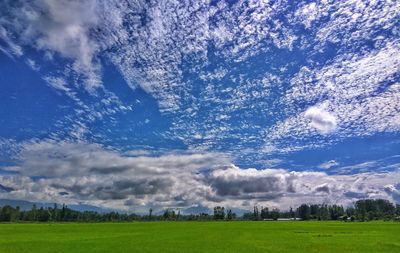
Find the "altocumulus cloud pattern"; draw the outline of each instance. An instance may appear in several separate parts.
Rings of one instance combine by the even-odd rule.
[[[400,1],[329,0],[315,1],[200,1],[60,0],[32,0],[26,1],[2,0],[0,7],[0,198],[65,203],[83,203],[134,211],[171,207],[193,208],[220,205],[245,209],[255,204],[284,208],[306,202],[349,204],[361,198],[383,198],[400,203]]]

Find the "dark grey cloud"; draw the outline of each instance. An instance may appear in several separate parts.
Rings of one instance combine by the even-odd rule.
[[[159,192],[169,192],[169,190],[173,185],[173,180],[169,178],[159,178],[157,179],[144,179],[136,181],[124,180],[114,182],[113,185],[117,191],[127,191],[133,195],[154,194],[158,193]]]
[[[240,199],[256,199],[263,201],[277,199],[287,193],[295,193],[296,190],[293,184],[295,176],[282,170],[262,170],[250,169],[244,170],[234,166],[230,166],[212,171],[207,177],[207,182],[212,188],[217,196],[222,197],[228,197]]]
[[[221,164],[225,164],[230,160],[225,156],[211,153],[183,154],[169,154],[161,156],[127,156],[113,150],[105,148],[96,144],[64,142],[44,141],[38,142],[27,143],[19,154],[20,166],[19,171],[22,175],[41,177],[50,177],[87,176],[95,174],[103,174],[136,173],[142,175],[163,175],[182,170],[189,171],[198,170],[204,168],[209,168]]]
[[[130,169],[130,167],[126,165],[127,166],[113,166],[97,167],[89,168],[89,172],[91,173],[100,174],[107,174],[118,173],[126,171]]]
[[[368,194],[364,192],[359,192],[349,191],[344,193],[344,196],[355,199],[360,199],[367,198],[368,196]]]
[[[254,193],[258,193],[262,192],[264,193],[280,191],[282,190],[282,185],[278,178],[273,176],[269,176],[271,177],[266,177],[254,178],[254,180],[249,180],[249,178],[240,178],[233,180],[226,178],[218,177],[210,179],[211,186],[215,189],[217,194],[223,196],[240,196],[241,194]]]
[[[5,186],[1,184],[0,185],[0,191],[6,192],[10,192],[16,190],[14,188]]]
[[[315,189],[316,192],[321,192],[330,193],[330,190],[329,185],[325,184],[323,185],[317,186]]]

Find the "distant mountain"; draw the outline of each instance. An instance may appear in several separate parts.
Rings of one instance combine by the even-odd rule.
[[[44,208],[53,207],[54,203],[37,202],[33,202],[21,200],[4,199],[0,199],[0,206],[9,205],[14,207],[19,206],[21,210],[30,210],[34,204],[39,208],[43,207]],[[104,213],[113,211],[117,211],[121,212],[120,210],[116,210],[99,207],[90,205],[82,204],[73,204],[71,205],[67,205],[70,209],[78,211],[94,211],[100,213]],[[57,203],[58,207],[62,207],[62,204]]]
[[[44,208],[53,207],[55,203],[37,202],[33,202],[21,200],[4,199],[0,199],[0,207],[5,205],[9,205],[14,207],[19,206],[21,210],[30,210],[34,204],[39,208],[43,207]],[[78,211],[92,211],[100,213],[112,212],[113,211],[121,213],[126,213],[122,210],[114,209],[104,208],[96,206],[84,204],[70,204],[72,205],[67,205],[70,209]],[[180,209],[181,213],[185,215],[193,214],[195,215],[203,213],[209,214],[213,214],[213,209],[200,205],[191,207]],[[240,216],[246,213],[251,211],[248,210],[241,209],[235,208],[225,208],[225,210],[231,209],[235,213]],[[158,212],[154,212],[155,215],[162,215],[164,212],[164,210],[159,210]],[[147,212],[134,212],[140,214],[146,214]],[[57,203],[59,209],[63,204]]]
[[[253,212],[253,210],[242,209],[238,208],[229,208],[227,209],[231,209],[233,213],[234,213],[239,216],[241,216],[246,213]]]
[[[21,210],[28,210],[32,208],[33,204],[37,204],[36,205],[38,208],[43,207],[45,208],[54,206],[54,204],[46,203],[42,203],[32,202],[20,200],[2,199],[0,199],[0,206],[10,205],[10,206],[14,207],[19,206]]]
[[[181,212],[183,214],[199,214],[204,213],[209,214],[213,214],[213,209],[208,208],[204,206],[199,205],[199,206],[190,207],[185,209],[182,209]],[[225,208],[225,210],[231,209],[233,213],[235,213],[240,216],[251,211],[243,209],[235,208]]]
[[[200,213],[212,214],[213,211],[210,209],[204,206],[198,205],[200,206],[195,206],[184,209],[181,210],[181,213],[184,214],[202,214]]]
[[[68,205],[68,207],[74,210],[79,211],[92,211],[100,213],[104,213],[109,212],[116,211],[120,213],[124,213],[124,211],[112,209],[104,208],[96,206],[89,205],[83,204],[78,204],[74,205]]]

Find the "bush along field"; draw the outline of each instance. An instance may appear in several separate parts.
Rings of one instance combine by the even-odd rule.
[[[17,207],[5,206],[0,208],[0,245],[0,253],[29,252],[136,252],[244,252],[369,252],[400,252],[400,225],[399,221],[400,207],[386,200],[358,200],[354,206],[345,208],[337,205],[310,205],[304,204],[295,209],[283,212],[276,209],[254,206],[253,210],[239,217],[229,209],[219,206],[215,207],[212,214],[182,215],[179,210],[168,209],[161,213],[154,213],[151,208],[147,214],[141,215],[132,214],[85,212],[75,211],[64,205],[45,208],[33,206],[31,210],[21,210]]]
[[[170,221],[215,220],[265,220],[317,220],[321,221],[328,220],[355,221],[391,220],[396,221],[400,221],[400,204],[395,205],[388,200],[378,199],[358,200],[354,205],[346,208],[339,205],[314,205],[303,204],[294,210],[291,207],[289,211],[281,211],[277,209],[270,209],[267,207],[262,207],[254,206],[253,211],[246,213],[239,217],[230,209],[226,209],[221,206],[214,207],[213,214],[204,213],[184,215],[180,213],[180,210],[168,209],[158,214],[154,214],[151,208],[147,214],[139,215],[114,212],[104,213],[100,213],[92,211],[79,211],[73,210],[64,205],[58,207],[55,203],[53,207],[42,208],[44,207],[37,208],[35,204],[30,210],[22,210],[18,207],[14,207],[7,205],[0,208],[0,222],[106,222],[155,221],[166,220]]]

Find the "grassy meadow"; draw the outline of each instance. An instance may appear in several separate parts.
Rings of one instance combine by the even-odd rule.
[[[84,253],[97,252],[149,252],[153,253],[162,252],[202,252],[206,253],[215,252],[239,252],[243,253],[264,252],[336,252],[369,252],[373,253],[384,252],[400,252],[400,223],[384,222],[345,223],[341,222],[134,222],[130,223],[62,223],[0,224],[0,252],[9,253],[25,252],[29,253],[62,252],[80,252]]]

